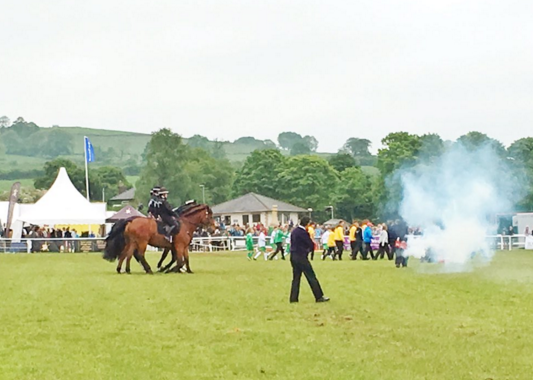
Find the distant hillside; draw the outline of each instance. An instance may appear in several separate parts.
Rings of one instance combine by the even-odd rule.
[[[12,126],[0,128],[0,173],[15,170],[22,170],[26,171],[40,169],[46,161],[59,157],[67,158],[78,163],[83,163],[84,157],[83,137],[88,136],[94,146],[96,159],[94,166],[107,165],[115,165],[123,168],[132,165],[140,165],[143,152],[152,135],[148,134],[76,127],[60,127],[42,128],[33,123],[18,119]],[[255,149],[267,147],[271,144],[266,144],[262,141],[251,138],[240,139],[235,142],[218,142],[210,141],[204,138],[201,144],[192,144],[208,149],[216,149],[223,155],[233,162],[242,162]],[[189,139],[184,138],[184,142],[188,143]],[[198,142],[194,139],[191,139],[191,143]]]
[[[142,162],[142,156],[147,144],[151,138],[151,134],[85,128],[81,127],[65,127],[55,126],[48,128],[39,127],[34,122],[26,122],[23,118],[19,118],[11,124],[3,123],[0,119],[0,180],[8,180],[30,178],[35,178],[42,174],[42,169],[45,162],[59,157],[66,158],[80,164],[84,162],[83,136],[88,136],[94,146],[96,159],[92,166],[111,165],[121,167],[127,175],[137,176]],[[257,149],[278,148],[272,140],[259,140],[252,137],[241,137],[233,142],[225,141],[210,141],[205,136],[196,135],[189,138],[184,138],[184,142],[194,147],[199,147],[212,152],[214,157],[226,157],[238,167],[247,157],[251,152]],[[332,153],[313,153],[327,159]],[[368,167],[367,173],[375,174],[377,170],[373,167]],[[285,148],[282,153],[288,155],[289,151]],[[290,131],[287,135],[296,135]]]

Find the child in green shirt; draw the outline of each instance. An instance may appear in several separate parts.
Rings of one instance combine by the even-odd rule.
[[[253,238],[252,229],[248,229],[247,231],[246,240],[246,248],[248,252],[247,256],[249,260],[251,260],[253,255],[254,249]]]

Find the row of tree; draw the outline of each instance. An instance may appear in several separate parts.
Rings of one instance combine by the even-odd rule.
[[[156,185],[166,186],[171,191],[169,197],[170,202],[177,205],[189,199],[202,199],[205,193],[205,201],[211,204],[223,202],[231,196],[231,186],[233,182],[234,170],[230,162],[224,157],[215,158],[211,151],[186,145],[181,136],[167,129],[161,129],[153,134],[145,149],[144,158],[145,163],[136,186],[136,196],[140,203],[145,203],[149,195],[149,190]]]
[[[491,149],[502,164],[492,168],[500,174],[501,181],[519,181],[526,188],[519,191],[521,199],[516,205],[515,211],[533,211],[533,138],[523,138],[514,142],[507,148],[500,142],[480,132],[471,132],[464,135],[454,142],[444,141],[436,134],[415,135],[404,132],[398,132],[387,135],[382,141],[383,148],[378,151],[377,160],[378,175],[372,177],[365,175],[358,165],[360,158],[370,156],[368,149],[369,143],[359,139],[349,139],[343,148],[327,161],[316,156],[302,155],[287,158],[275,150],[255,151],[245,162],[243,166],[237,173],[234,185],[234,196],[252,191],[290,202],[305,208],[309,207],[321,211],[326,206],[333,205],[337,211],[336,215],[347,220],[354,218],[397,218],[403,191],[401,180],[397,173],[414,167],[421,164],[429,165],[455,144],[459,144],[468,151],[474,152],[483,147]],[[316,215],[323,219],[327,216],[322,214]]]
[[[180,136],[166,129],[153,133],[145,152],[145,165],[142,169],[136,192],[139,202],[144,203],[149,195],[149,190],[155,185],[163,185],[171,191],[169,198],[172,204],[178,205],[189,199],[193,198],[201,200],[205,193],[206,203],[217,204],[249,192],[254,192],[291,203],[306,208],[312,208],[316,216],[324,217],[328,215],[325,211],[326,206],[333,206],[338,216],[348,219],[370,215],[373,211],[372,196],[367,190],[371,185],[371,178],[363,173],[352,154],[341,152],[332,156],[329,161],[315,155],[305,155],[287,156],[275,148],[254,150],[241,167],[236,172],[226,158],[214,158],[209,150],[185,144]]]
[[[455,142],[444,141],[436,134],[415,135],[404,132],[391,133],[382,140],[383,148],[378,151],[377,164],[380,174],[374,188],[374,201],[376,214],[384,217],[397,216],[398,208],[402,195],[402,186],[399,176],[393,175],[400,170],[406,170],[420,164],[430,164],[455,144],[459,144],[467,151],[475,152],[482,148],[489,148],[499,159],[500,165],[492,169],[500,174],[502,181],[517,181],[525,187],[521,193],[521,199],[515,206],[515,211],[533,211],[533,138],[527,137],[515,141],[507,148],[499,141],[479,132],[474,131],[461,136]]]
[[[103,200],[104,193],[106,200],[132,187],[126,178],[123,172],[120,168],[111,166],[104,166],[97,168],[90,168],[89,173],[89,188],[91,200]],[[85,169],[70,160],[59,158],[52,161],[46,162],[44,166],[44,174],[40,177],[34,180],[34,185],[35,189],[49,189],[56,178],[58,172],[61,167],[65,167],[74,186],[84,195],[86,195]]]
[[[0,134],[1,138],[0,145],[0,153],[26,156],[54,158],[59,156],[72,154],[72,136],[56,128],[49,132],[42,129],[33,122],[27,122],[22,118],[18,118],[11,126],[0,128]]]
[[[379,217],[384,218],[397,216],[398,206],[402,196],[401,182],[393,175],[398,171],[423,163],[430,163],[442,154],[453,144],[459,143],[467,149],[474,150],[482,146],[491,147],[514,175],[527,179],[527,193],[518,206],[522,210],[533,210],[533,138],[524,138],[516,141],[508,147],[482,133],[472,132],[460,137],[456,142],[443,141],[437,134],[416,135],[403,132],[390,133],[382,141],[383,147],[374,158],[380,174],[369,176],[360,168],[361,160],[372,156],[369,151],[370,140],[355,138],[349,138],[339,152],[326,159],[308,153],[318,145],[310,137],[287,132],[277,137],[280,149],[272,141],[266,147],[264,141],[249,137],[241,138],[243,144],[258,146],[237,170],[225,157],[222,145],[198,135],[192,137],[186,145],[181,136],[165,128],[153,133],[142,156],[142,165],[136,193],[139,203],[145,203],[149,194],[149,189],[155,185],[163,185],[171,190],[170,201],[177,205],[191,198],[202,199],[211,204],[217,204],[249,192],[254,192],[297,205],[304,208],[312,208],[314,217],[325,219],[329,215],[323,210],[328,206],[333,206],[336,216],[349,220],[353,218]],[[90,169],[91,199],[101,199],[101,190],[105,189],[108,198],[131,186],[127,181],[123,171],[115,166]],[[34,181],[36,189],[47,189],[51,184],[60,166],[65,166],[76,187],[84,194],[85,189],[83,168],[68,160],[58,159],[46,163],[43,176]],[[306,141],[310,147],[302,154],[296,154],[300,148],[293,148]],[[12,133],[25,133],[18,126]]]
[[[369,215],[373,212],[370,192],[365,189],[371,188],[371,178],[364,174],[351,155],[342,152],[332,156],[329,161],[315,155],[301,155],[290,157],[283,156],[278,150],[266,150],[254,151],[246,160],[241,169],[237,171],[233,189],[233,195],[238,196],[250,192],[254,192],[297,205],[304,208],[312,208],[314,216],[323,219],[330,215],[324,211],[327,206],[333,206],[337,216],[348,220]]]
[[[252,150],[263,149],[279,149],[290,154],[291,156],[307,154],[311,154],[317,151],[319,141],[313,136],[308,135],[303,136],[295,132],[287,131],[279,134],[277,139],[278,145],[271,140],[261,140],[248,136],[239,138],[232,143],[236,145],[243,145],[254,148]],[[341,149],[342,152],[349,153],[364,165],[374,165],[376,160],[372,160],[373,157],[370,152],[371,142],[367,139],[350,137],[345,143]],[[211,142],[207,137],[196,134],[187,140],[187,145],[209,151],[217,151],[223,148],[223,142],[216,140]]]
[[[21,203],[34,203],[50,188],[56,178],[60,168],[65,167],[74,186],[85,196],[86,194],[85,172],[83,167],[78,165],[70,160],[62,158],[59,158],[45,163],[42,171],[42,175],[35,179],[33,189],[22,187],[20,199]],[[91,200],[98,201],[102,201],[105,195],[106,200],[132,187],[120,168],[111,166],[104,166],[96,168],[90,168],[89,173],[89,180],[90,196]],[[9,197],[9,192],[5,192],[0,195],[0,200],[6,201]]]

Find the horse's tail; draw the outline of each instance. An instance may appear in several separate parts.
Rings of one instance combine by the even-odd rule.
[[[109,234],[106,239],[106,245],[104,251],[103,258],[111,262],[115,261],[122,253],[126,245],[126,239],[124,235],[126,226],[133,220],[131,219],[124,219],[116,222],[113,226]]]

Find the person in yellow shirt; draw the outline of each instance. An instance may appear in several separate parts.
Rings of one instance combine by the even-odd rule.
[[[333,258],[335,254],[335,249],[336,245],[335,240],[335,232],[333,227],[330,227],[328,231],[324,234],[327,234],[327,245],[328,249],[326,253],[322,255],[322,260],[323,260],[328,256],[329,256]]]
[[[314,243],[315,243],[315,235],[314,222],[312,222],[308,225],[307,230],[313,242]],[[310,253],[310,259],[313,260],[314,256],[314,252],[316,249],[316,244],[314,244],[314,250]]]
[[[336,247],[337,248],[334,257],[333,255],[333,259],[334,261],[338,255],[338,260],[342,260],[342,256],[344,249],[344,222],[342,221],[341,220],[335,229],[334,234],[335,243]]]
[[[356,236],[358,225],[357,221],[354,220],[350,228],[349,233],[349,238],[351,250],[352,250],[351,257],[352,260],[355,260],[357,255],[356,248]]]

